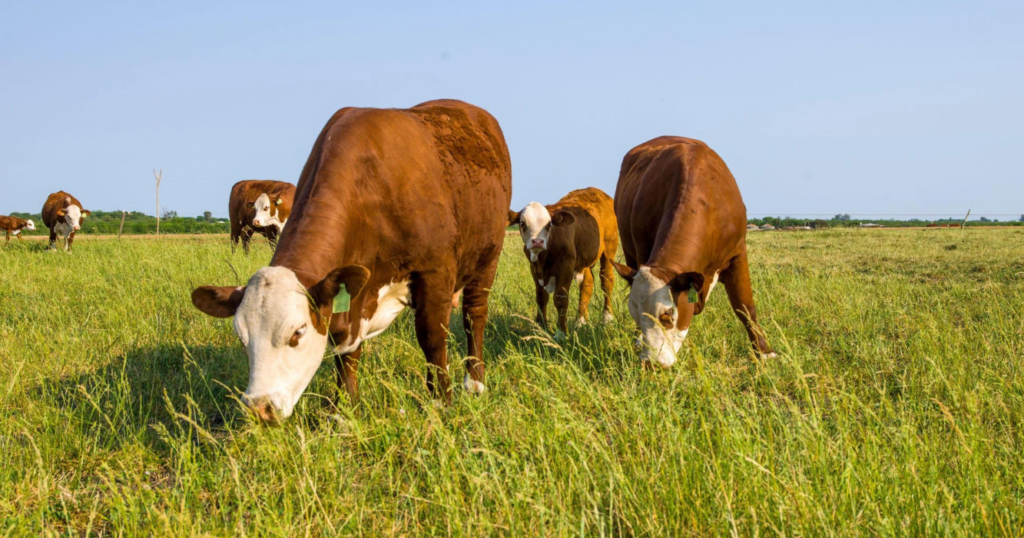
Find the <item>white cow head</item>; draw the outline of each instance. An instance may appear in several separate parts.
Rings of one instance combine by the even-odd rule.
[[[272,200],[268,193],[263,193],[255,200],[254,205],[255,215],[253,219],[253,225],[260,227],[276,226],[280,231],[286,223],[280,219],[281,214],[279,206],[284,202],[281,198],[276,197]]]
[[[25,227],[25,230],[32,231],[36,231],[36,228],[33,220],[29,219]]]
[[[700,273],[692,272],[680,274],[670,279],[663,279],[652,273],[651,268],[643,265],[638,271],[615,262],[616,271],[630,283],[628,305],[630,313],[640,329],[641,335],[639,342],[641,360],[666,368],[676,363],[678,352],[687,335],[692,317],[691,313],[695,305],[688,302],[688,292],[692,286],[699,291],[703,286],[705,277]],[[680,317],[681,309],[684,315]]]
[[[91,214],[90,211],[81,209],[78,205],[71,203],[71,198],[68,196],[65,200],[69,205],[57,211],[57,216],[63,221],[68,233],[80,230],[82,219]]]
[[[566,226],[575,222],[575,218],[569,211],[559,210],[552,215],[546,207],[536,202],[530,202],[521,212],[509,211],[508,216],[508,225],[518,224],[524,247],[528,252],[531,261],[537,261],[537,255],[548,249],[551,226]]]
[[[361,290],[369,276],[369,271],[362,266],[351,265],[333,271],[317,284],[307,289],[300,282],[292,270],[282,267],[265,267],[258,270],[244,287],[222,287],[206,286],[195,289],[192,294],[192,301],[196,308],[211,316],[223,318],[234,316],[234,329],[247,354],[250,368],[248,385],[241,400],[264,422],[273,423],[286,419],[291,415],[298,400],[311,381],[322,360],[327,346],[332,304],[343,284],[353,298]]]

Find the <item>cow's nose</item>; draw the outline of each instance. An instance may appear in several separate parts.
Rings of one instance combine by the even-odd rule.
[[[254,219],[253,224],[256,226],[262,226],[261,221],[257,219]]]
[[[535,239],[531,239],[531,246],[534,247],[543,247],[544,244],[543,239],[539,239],[533,238]]]
[[[74,232],[75,231],[79,231],[80,230],[80,226],[77,225],[73,227]]]
[[[248,407],[261,422],[270,425],[277,424],[279,420],[276,410],[268,397],[261,397],[254,400],[248,404]]]

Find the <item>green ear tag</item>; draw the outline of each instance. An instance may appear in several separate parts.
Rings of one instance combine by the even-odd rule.
[[[332,312],[335,313],[342,313],[350,311],[350,295],[347,291],[346,285],[342,284],[338,294],[334,297]]]
[[[687,299],[688,303],[696,303],[698,300],[698,291],[692,283],[688,292]]]

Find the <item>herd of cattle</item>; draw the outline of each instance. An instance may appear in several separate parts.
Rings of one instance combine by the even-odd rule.
[[[211,317],[234,318],[233,327],[248,356],[251,376],[242,400],[262,421],[273,422],[288,418],[319,367],[326,348],[334,356],[338,389],[358,398],[357,370],[363,342],[383,332],[406,306],[413,308],[416,338],[428,361],[427,388],[446,405],[452,400],[447,349],[450,314],[460,303],[467,342],[463,388],[476,395],[486,391],[483,340],[491,291],[507,226],[518,226],[536,292],[537,323],[547,326],[547,304],[553,294],[559,332],[568,331],[568,292],[574,280],[581,287],[577,323],[585,323],[594,286],[593,265],[599,264],[605,322],[613,318],[611,297],[616,273],[629,284],[628,310],[639,328],[638,349],[645,366],[672,366],[695,316],[701,312],[717,282],[721,282],[756,351],[763,357],[775,356],[758,325],[748,269],[746,209],[733,176],[721,158],[703,142],[682,137],[660,137],[634,147],[623,158],[614,199],[595,187],[573,191],[551,206],[532,202],[520,211],[511,211],[511,161],[499,123],[485,110],[457,100],[437,100],[406,109],[344,108],[335,113],[319,133],[296,186],[274,181],[242,181],[233,186],[229,204],[232,250],[240,239],[247,252],[253,234],[263,234],[276,246],[269,266],[259,269],[244,286],[202,286],[191,292],[194,306]],[[89,214],[73,196],[61,191],[49,196],[43,211],[44,224],[50,229],[50,249],[60,234],[68,251],[82,219]],[[0,225],[34,229],[33,223],[2,220]],[[620,241],[625,264],[615,262]]]

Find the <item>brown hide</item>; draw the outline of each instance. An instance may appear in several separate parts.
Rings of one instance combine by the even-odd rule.
[[[673,289],[679,314],[677,327],[688,328],[691,318],[702,310],[715,274],[719,274],[734,309],[745,324],[754,346],[764,354],[771,351],[756,325],[756,315],[749,278],[746,245],[746,210],[734,178],[723,160],[703,142],[689,138],[664,136],[651,140],[630,150],[623,159],[615,197],[615,209],[626,265],[634,271],[643,266],[649,266],[653,274],[665,282],[679,281],[680,274],[699,273],[703,276],[696,305],[687,303],[685,290]]]
[[[593,288],[592,266],[601,261],[600,277],[605,297],[604,311],[607,317],[611,316],[611,297],[614,287],[614,270],[612,266],[618,247],[618,231],[612,198],[599,189],[591,187],[570,192],[556,203],[546,207],[553,220],[549,232],[547,249],[537,254],[537,260],[531,263],[531,274],[536,291],[538,310],[537,322],[546,327],[546,307],[549,294],[544,285],[554,276],[555,280],[554,302],[558,313],[558,327],[564,333],[567,329],[567,311],[569,290],[576,275],[581,274],[580,291],[579,320],[585,320]],[[566,212],[574,216],[571,223],[557,224],[559,212]],[[529,261],[531,255],[525,244],[522,250]]]
[[[484,110],[457,100],[430,101],[409,109],[340,109],[326,124],[315,143],[298,183],[293,211],[270,264],[293,269],[302,284],[310,288],[335,269],[357,264],[371,270],[366,285],[351,301],[351,312],[331,316],[330,334],[334,342],[341,345],[358,332],[363,319],[370,319],[377,306],[378,290],[389,283],[409,280],[419,343],[433,367],[428,372],[428,382],[449,400],[446,349],[448,324],[454,293],[464,288],[463,315],[470,336],[467,366],[474,381],[483,382],[482,341],[487,312],[487,299],[503,244],[506,213],[511,196],[511,164],[503,135],[496,120]],[[337,362],[340,382],[355,396],[355,365],[359,349]],[[432,385],[435,372],[441,386]]]
[[[49,241],[50,248],[54,248],[57,237],[56,225],[63,220],[66,224],[70,224],[66,217],[59,214],[63,210],[72,205],[77,205],[81,210],[83,219],[91,213],[83,207],[79,200],[65,191],[59,191],[49,195],[42,209],[41,214],[44,225],[50,230]],[[67,239],[67,249],[70,251],[76,232],[72,231]]]
[[[271,215],[277,216],[282,222],[290,218],[296,189],[294,185],[286,182],[267,180],[245,180],[237,182],[232,188],[229,201],[229,219],[231,227],[232,249],[241,238],[244,248],[247,253],[252,234],[257,233],[262,235],[273,243],[279,236],[276,226],[254,226],[255,209],[253,205],[259,196],[266,193],[271,201]],[[282,200],[280,204],[275,203],[278,199]]]
[[[10,235],[25,228],[29,224],[27,220],[12,216],[0,216],[0,231],[6,232],[6,239],[10,241]],[[20,233],[18,236],[19,240],[21,239]]]

